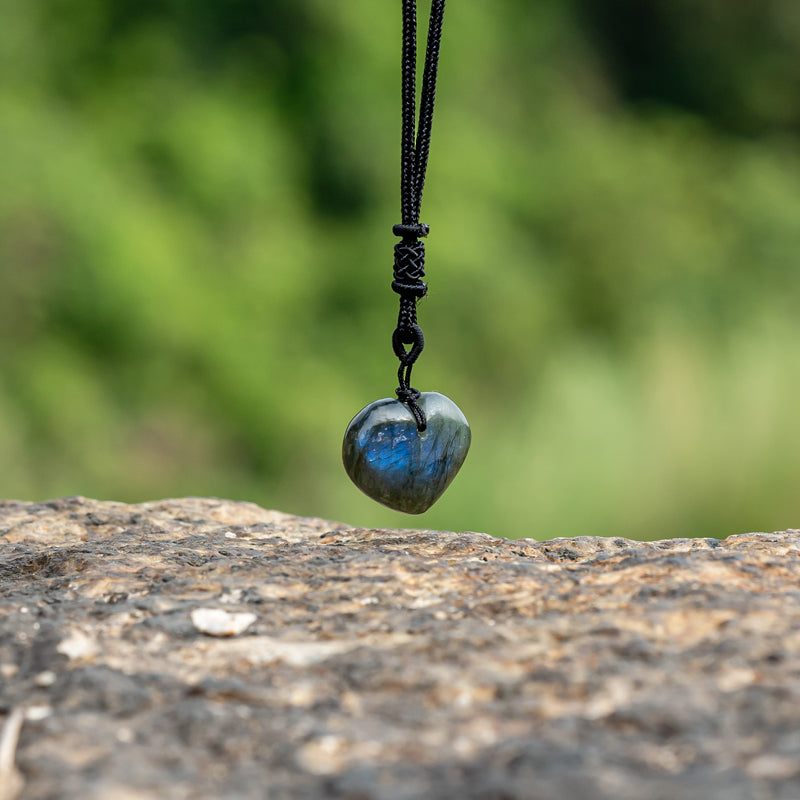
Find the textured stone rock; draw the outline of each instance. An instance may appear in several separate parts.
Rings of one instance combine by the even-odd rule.
[[[21,797],[129,800],[187,798],[463,798],[736,800],[800,798],[800,534],[794,531],[705,540],[640,543],[618,539],[500,540],[476,533],[355,529],[315,519],[301,519],[241,503],[191,499],[131,506],[73,498],[40,504],[0,503],[0,726],[16,708],[25,712],[14,761],[26,784]],[[198,608],[256,615],[256,621],[239,634],[217,639],[197,631],[191,616]]]

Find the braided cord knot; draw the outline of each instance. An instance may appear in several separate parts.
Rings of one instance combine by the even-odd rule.
[[[427,294],[427,286],[423,279],[425,275],[425,247],[424,242],[405,238],[394,246],[394,265],[392,289],[402,297],[420,298]]]

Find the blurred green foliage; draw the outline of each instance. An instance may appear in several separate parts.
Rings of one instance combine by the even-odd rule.
[[[428,243],[429,296],[419,307],[428,346],[415,371],[415,385],[451,395],[473,423],[473,449],[459,478],[436,507],[421,518],[404,517],[374,505],[349,484],[340,465],[340,438],[350,417],[370,400],[392,394],[396,381],[390,342],[397,302],[391,290],[392,225],[399,220],[399,3],[315,0],[51,0],[3,0],[0,40],[0,495],[36,498],[75,493],[132,501],[185,494],[226,496],[358,524],[485,530],[503,536],[618,535],[640,538],[724,534],[798,525],[800,464],[798,313],[800,230],[800,10],[795,0],[541,0],[472,0],[447,6],[434,141],[422,214],[433,230]]]

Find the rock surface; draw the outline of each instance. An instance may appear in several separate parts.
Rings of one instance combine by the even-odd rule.
[[[72,498],[39,504],[0,502],[0,725],[23,708],[25,716],[13,764],[25,780],[21,797],[120,800],[204,798],[339,798],[389,800],[477,798],[551,800],[744,800],[800,798],[800,533],[747,534],[718,540],[681,540],[641,543],[618,539],[501,540],[477,533],[355,529],[321,520],[299,518],[241,503],[187,498],[133,506]],[[255,615],[255,622],[224,638],[206,635],[191,620],[198,608]]]

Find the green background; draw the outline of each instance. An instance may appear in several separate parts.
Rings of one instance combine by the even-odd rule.
[[[800,269],[800,7],[795,0],[540,0],[450,0],[446,13],[437,108],[422,218],[433,229],[428,242],[429,295],[419,307],[428,345],[415,370],[415,386],[452,396],[473,423],[473,449],[459,477],[433,510],[416,519],[379,508],[350,485],[340,465],[341,436],[349,419],[366,403],[394,392],[396,363],[389,346],[398,300],[390,290],[394,222],[399,222],[399,3],[370,0],[160,0],[0,0],[0,495],[30,499],[76,494],[131,501],[179,495],[225,496],[364,526],[406,526],[482,530],[503,536],[618,535],[640,538],[718,535],[800,525],[799,314]]]

